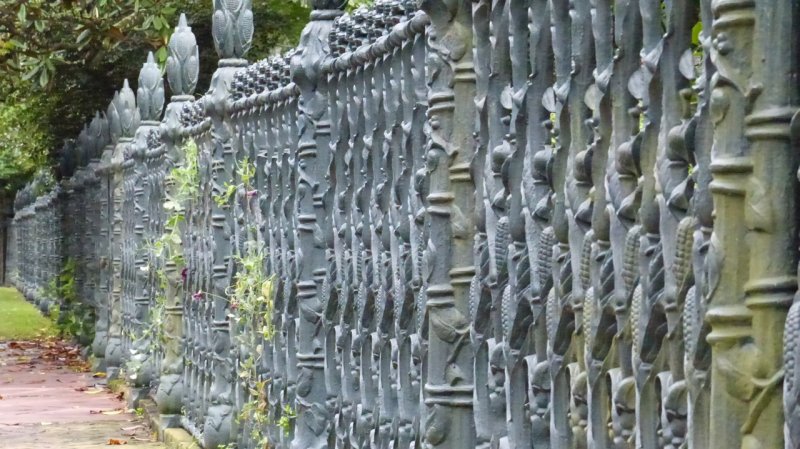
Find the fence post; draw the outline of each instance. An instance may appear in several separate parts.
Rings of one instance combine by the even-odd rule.
[[[297,260],[297,306],[299,314],[297,357],[298,376],[296,394],[297,420],[291,448],[326,448],[330,419],[326,407],[327,394],[325,389],[322,315],[323,311],[323,300],[320,289],[328,271],[327,249],[332,246],[330,233],[323,231],[322,225],[327,224],[332,208],[329,195],[330,181],[327,176],[332,157],[329,147],[330,127],[325,93],[319,90],[321,64],[330,52],[327,37],[335,18],[341,15],[345,2],[338,0],[315,0],[310,23],[304,28],[297,51],[291,58],[292,80],[300,89],[300,133],[296,156],[297,171],[295,227],[297,231],[300,256]]]
[[[150,221],[157,217],[150,217],[150,202],[154,195],[150,180],[152,176],[148,162],[150,157],[148,153],[151,132],[157,132],[164,104],[164,93],[163,78],[151,52],[148,56],[139,73],[136,100],[140,122],[128,147],[133,163],[133,171],[131,181],[132,205],[124,219],[129,222],[133,232],[127,239],[131,246],[129,256],[130,304],[132,312],[132,351],[131,356],[135,372],[126,373],[133,379],[130,401],[135,407],[139,400],[146,397],[149,392],[150,383],[154,376],[153,360],[149,350],[151,336],[146,328],[150,322],[150,303],[154,292],[149,281],[153,265],[150,260],[147,247]]]
[[[113,271],[110,310],[110,315],[108,344],[105,357],[106,361],[108,378],[112,379],[117,376],[124,360],[123,335],[123,317],[125,304],[123,297],[123,249],[124,245],[123,226],[123,204],[126,200],[124,194],[123,175],[124,153],[139,123],[139,114],[136,108],[134,95],[126,79],[122,89],[116,93],[108,109],[108,116],[112,138],[116,143],[111,159],[112,177],[110,187],[113,197],[111,250]]]
[[[469,288],[475,273],[473,259],[473,237],[475,225],[475,181],[471,172],[474,155],[473,125],[475,116],[475,73],[472,48],[472,6],[469,0],[454,1],[426,0],[419,5],[430,17],[426,71],[428,75],[428,112],[426,156],[426,168],[430,183],[426,206],[430,233],[425,254],[428,280],[426,291],[426,312],[428,316],[428,355],[427,376],[423,397],[428,410],[424,427],[424,444],[444,448],[476,447],[476,435],[473,417],[473,371],[474,355],[470,343],[469,306]]]
[[[95,331],[97,344],[94,348],[96,362],[93,368],[97,371],[108,371],[106,356],[109,345],[110,329],[112,312],[113,278],[113,266],[112,262],[114,258],[113,247],[114,236],[113,229],[114,212],[113,191],[114,168],[112,159],[119,134],[113,127],[109,111],[114,103],[110,103],[104,116],[105,120],[105,126],[103,132],[105,144],[96,173],[100,178],[100,221],[100,270],[99,293],[103,296],[97,300],[103,305],[103,313],[98,316],[98,323]]]
[[[744,118],[744,132],[752,151],[752,177],[748,181],[744,207],[744,218],[751,257],[747,282],[744,286],[745,304],[752,317],[752,343],[758,350],[747,380],[752,385],[754,396],[749,401],[747,418],[742,427],[742,447],[777,449],[797,444],[796,436],[788,437],[785,446],[782,433],[783,423],[796,411],[788,409],[786,416],[782,407],[781,384],[793,388],[795,378],[788,373],[796,369],[791,365],[784,370],[784,355],[781,350],[787,311],[797,293],[797,273],[794,265],[798,258],[797,146],[800,91],[798,84],[798,55],[795,43],[800,37],[800,6],[797,2],[756,0],[754,9],[756,26],[751,37],[753,48],[753,77],[748,85],[747,114]],[[787,339],[796,338],[797,322],[789,320],[786,331]],[[725,43],[718,23],[717,50],[723,52]],[[785,394],[796,397],[796,392],[789,390]],[[718,364],[718,370],[725,370],[724,365]],[[725,72],[718,66],[721,76]]]
[[[742,447],[741,427],[747,419],[749,394],[748,382],[737,382],[738,372],[749,373],[755,360],[755,346],[750,342],[752,317],[744,303],[744,284],[747,279],[750,246],[740,244],[745,240],[747,229],[743,216],[747,182],[753,168],[750,145],[744,138],[743,122],[748,102],[746,97],[752,71],[752,46],[750,42],[755,19],[753,2],[711,1],[714,18],[712,25],[712,58],[717,70],[711,83],[711,115],[714,122],[714,147],[711,157],[712,181],[710,187],[713,195],[716,214],[707,257],[708,281],[708,308],[706,319],[712,328],[707,338],[712,350],[710,443],[722,447]],[[713,419],[716,413],[725,413],[725,419]],[[724,40],[717,39],[722,33]]]
[[[91,192],[92,214],[91,218],[92,228],[90,237],[94,247],[92,255],[92,269],[96,282],[96,287],[93,293],[97,320],[94,329],[94,341],[92,345],[92,352],[95,358],[95,371],[105,370],[105,364],[104,360],[108,337],[109,311],[108,297],[109,291],[106,267],[108,251],[108,228],[107,223],[108,203],[105,162],[102,158],[108,156],[110,138],[107,119],[98,112],[90,125],[90,130],[92,149],[91,177],[92,181]]]
[[[213,184],[212,196],[223,200],[212,201],[210,210],[211,238],[213,249],[210,292],[212,296],[213,308],[211,317],[212,347],[212,378],[210,403],[204,425],[203,434],[205,447],[214,447],[231,442],[236,437],[232,434],[234,414],[233,403],[234,375],[236,368],[232,354],[231,333],[232,327],[229,319],[228,288],[231,284],[235,261],[232,256],[231,240],[234,224],[229,202],[225,200],[227,184],[234,181],[235,155],[232,149],[233,129],[230,122],[229,105],[229,91],[235,73],[248,65],[243,58],[251,44],[253,29],[253,18],[250,0],[238,2],[215,2],[215,10],[213,18],[213,36],[215,47],[220,58],[218,68],[213,75],[210,88],[204,99],[205,111],[212,121],[211,175]]]
[[[100,240],[100,203],[99,194],[100,180],[97,176],[96,171],[105,142],[105,133],[104,128],[108,129],[106,121],[97,110],[94,117],[87,128],[86,153],[85,179],[84,183],[85,187],[83,199],[85,203],[84,227],[82,239],[85,249],[83,263],[86,270],[84,291],[85,299],[91,306],[95,321],[90,324],[93,332],[92,339],[92,349],[98,341],[97,330],[97,324],[101,322],[98,315],[106,313],[100,286],[100,261],[98,244]],[[101,333],[100,338],[106,338],[107,334]]]
[[[164,330],[165,337],[164,358],[162,362],[159,382],[155,397],[158,406],[162,425],[166,427],[176,427],[180,425],[178,417],[184,404],[184,385],[188,382],[184,378],[185,350],[184,346],[183,313],[185,292],[184,285],[188,277],[185,264],[188,257],[184,257],[184,266],[180,268],[173,259],[177,254],[165,253],[163,262],[166,279]],[[167,78],[172,95],[170,102],[167,106],[161,125],[160,134],[166,148],[164,199],[169,200],[177,195],[176,187],[169,177],[172,169],[184,162],[182,129],[180,115],[185,104],[193,99],[193,94],[197,81],[199,65],[198,49],[195,37],[187,23],[186,16],[182,14],[168,45],[169,51],[167,62]],[[173,225],[165,222],[164,233],[173,233]],[[184,223],[178,226],[185,228],[189,223]]]

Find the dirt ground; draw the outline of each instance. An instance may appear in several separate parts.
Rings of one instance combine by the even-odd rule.
[[[0,449],[39,449],[48,448],[91,449],[120,445],[141,448],[162,448],[162,444],[151,441],[151,434],[145,423],[130,410],[126,410],[124,401],[105,387],[104,373],[92,373],[80,358],[79,348],[67,344],[59,340],[49,340],[0,342]]]

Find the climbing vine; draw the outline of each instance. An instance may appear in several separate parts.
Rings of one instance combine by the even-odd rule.
[[[186,221],[186,213],[188,204],[197,199],[199,194],[199,151],[196,142],[191,139],[186,141],[180,150],[183,157],[168,174],[165,181],[166,189],[166,198],[162,206],[168,215],[164,223],[164,232],[156,239],[148,243],[144,249],[153,257],[148,257],[148,266],[142,268],[145,272],[151,272],[157,281],[158,288],[149,312],[149,319],[141,335],[131,337],[135,339],[145,339],[148,343],[147,352],[152,353],[164,347],[167,337],[165,332],[166,322],[167,293],[170,281],[164,262],[171,261],[177,273],[185,269],[185,263],[181,233],[181,224]],[[141,366],[129,366],[125,367],[133,379]],[[137,360],[134,356],[131,361]]]
[[[71,337],[84,345],[90,343],[94,338],[94,308],[80,301],[77,295],[75,280],[75,271],[76,265],[74,260],[70,258],[64,264],[56,280],[51,281],[45,290],[46,297],[54,298],[58,301],[50,307],[49,313],[56,323],[56,327],[60,337]]]
[[[258,379],[258,366],[263,348],[260,341],[271,341],[274,336],[274,325],[272,320],[274,311],[273,292],[274,277],[266,277],[263,268],[264,253],[252,241],[245,245],[245,255],[238,257],[237,262],[240,268],[236,275],[232,290],[229,295],[231,312],[230,317],[234,325],[241,330],[236,336],[237,342],[248,349],[247,353],[240,362],[239,371],[240,382],[246,385],[251,399],[245,404],[237,418],[239,422],[247,424],[250,429],[250,437],[257,443],[258,447],[266,447],[269,442],[264,431],[265,425],[272,422],[269,411],[266,393],[266,381]]]
[[[250,162],[246,156],[242,162],[237,165],[236,169],[242,182],[238,184],[230,183],[226,181],[223,185],[221,191],[214,193],[212,198],[219,208],[227,208],[238,189],[243,188],[248,192],[252,191],[252,182],[255,176],[255,164]]]
[[[237,324],[251,325],[258,333],[242,343],[250,344],[256,343],[255,339],[257,335],[270,342],[274,335],[274,327],[272,319],[274,311],[273,292],[274,276],[267,276],[264,272],[263,267],[264,253],[259,249],[253,247],[255,242],[248,242],[246,246],[245,255],[236,258],[240,268],[235,277],[233,288],[230,294],[230,307],[235,312],[231,315]]]
[[[230,313],[229,317],[238,331],[235,338],[238,344],[246,349],[246,353],[241,355],[239,362],[239,381],[246,386],[250,397],[237,417],[237,421],[246,426],[250,431],[249,435],[258,447],[269,447],[270,442],[265,431],[267,424],[275,424],[288,432],[294,412],[289,408],[283,411],[277,421],[270,414],[266,385],[268,381],[258,378],[258,367],[263,349],[262,342],[270,342],[275,336],[274,320],[274,292],[275,276],[267,275],[264,268],[265,251],[261,242],[250,237],[242,246],[240,254],[236,256],[237,271],[232,285],[227,293],[229,299]],[[227,207],[237,192],[243,192],[242,201],[247,211],[247,204],[255,193],[253,183],[256,172],[255,164],[245,158],[237,167],[237,176],[241,183],[226,186],[225,191],[214,198],[220,207]]]

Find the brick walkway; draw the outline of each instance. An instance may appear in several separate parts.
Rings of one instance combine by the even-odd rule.
[[[61,448],[76,449],[105,448],[115,445],[140,448],[162,448],[161,444],[151,442],[150,431],[142,420],[125,410],[125,402],[97,383],[102,381],[89,372],[79,358],[78,348],[72,347],[56,340],[25,342],[0,342],[0,448],[6,449]]]

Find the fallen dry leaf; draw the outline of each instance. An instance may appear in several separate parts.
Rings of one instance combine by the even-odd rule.
[[[127,444],[127,441],[111,438],[110,440],[109,438],[107,445],[122,445]]]
[[[88,413],[93,414],[116,415],[121,413],[124,411],[121,409],[113,409],[109,410],[90,410]]]
[[[135,425],[137,426],[125,427],[121,427],[122,434],[130,439],[137,440],[142,433],[147,434],[147,428],[142,425]],[[145,440],[150,442],[150,439]]]
[[[123,413],[124,409],[113,409],[111,410],[90,410],[89,413],[92,414],[114,415]]]

